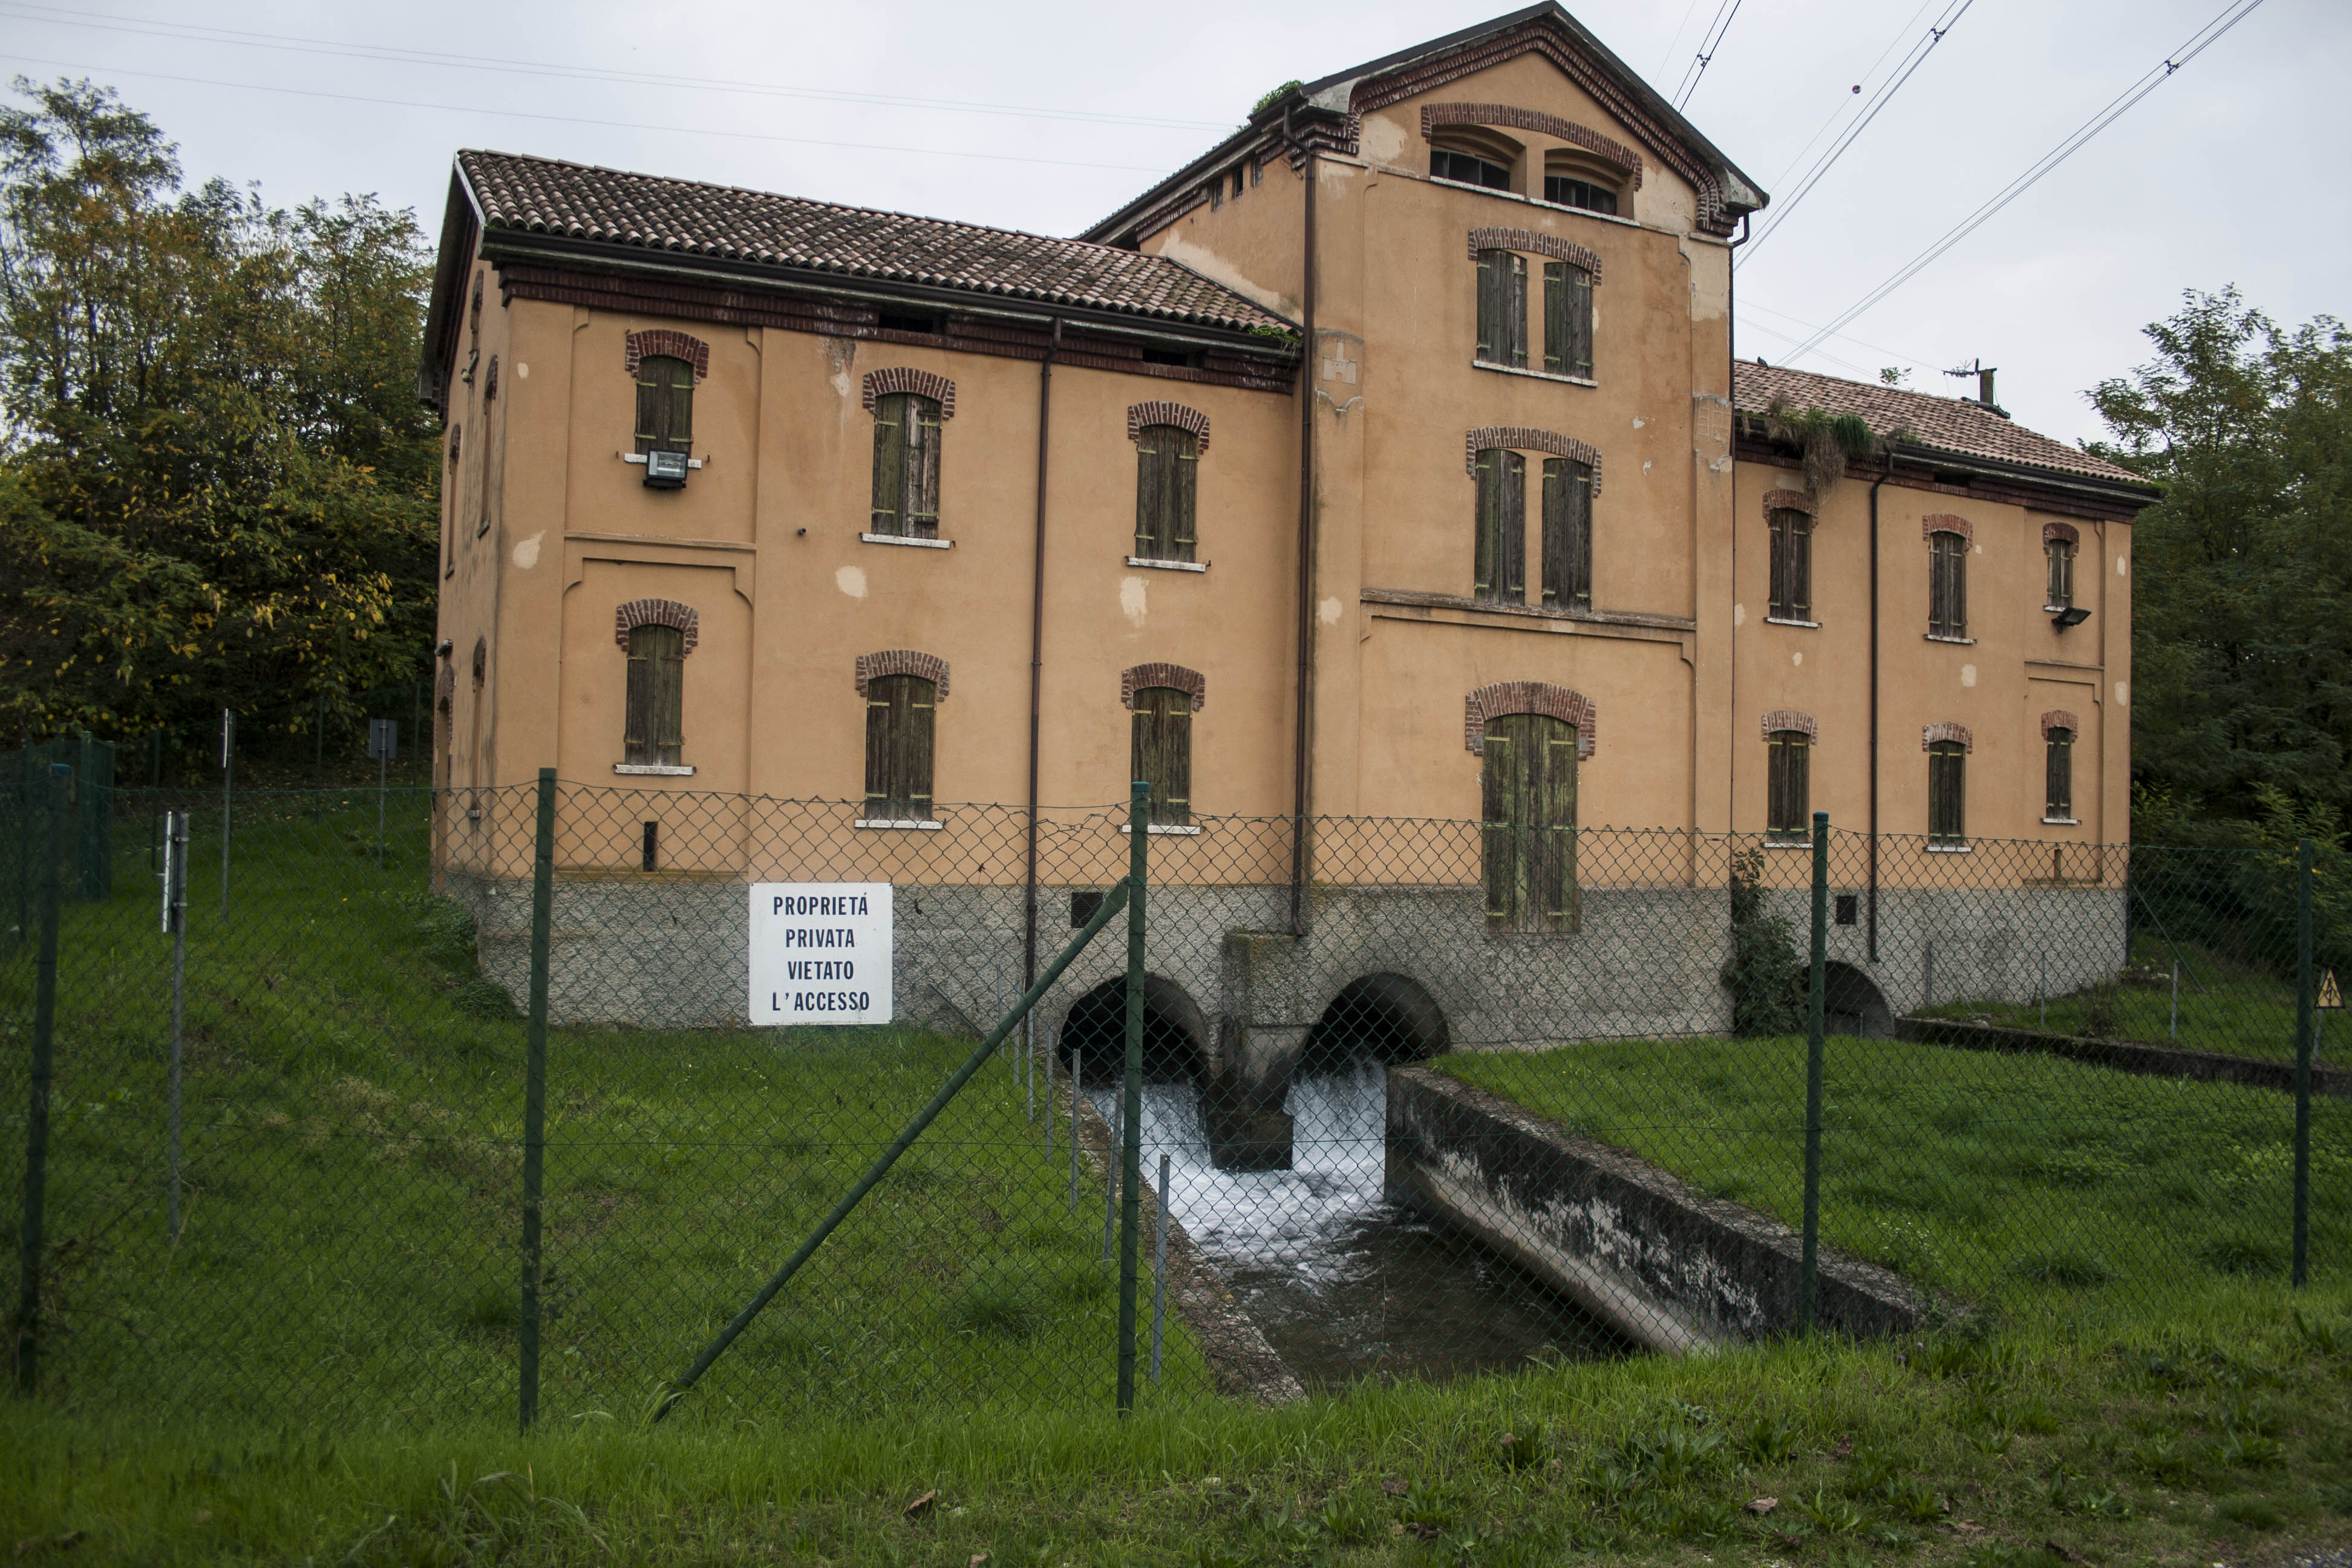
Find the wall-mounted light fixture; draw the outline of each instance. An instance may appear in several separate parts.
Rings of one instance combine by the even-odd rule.
[[[2055,629],[2062,631],[2082,624],[2089,618],[2092,613],[2089,609],[2079,606],[2070,606],[2054,613],[2053,617]]]

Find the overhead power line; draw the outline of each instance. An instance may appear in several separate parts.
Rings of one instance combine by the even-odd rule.
[[[1863,91],[1863,86],[1873,79],[1887,58],[1911,32],[1912,27],[1938,0],[1923,0],[1920,5],[1895,33],[1882,53],[1861,76],[1861,81],[1852,87],[1848,95],[1840,96],[1837,106],[1769,183],[1774,188],[1780,188],[1824,133],[1852,109]]]
[[[1770,208],[1765,224],[1744,248],[1735,266],[1744,265],[1822,179],[1846,150],[1853,144],[1972,5],[1974,0],[1948,0],[1944,12],[1909,52],[1892,77],[1871,97],[1859,119],[1812,165],[1789,197]]]
[[[1702,37],[1698,51],[1679,89],[1675,106],[1677,110],[1686,108],[1744,0],[1723,0],[1715,18]]]
[[[2223,12],[2043,156],[1867,295],[1818,331],[1788,356],[1792,360],[1810,352],[1884,300],[2009,205],[2258,8],[2264,0],[2232,0]]]
[[[663,125],[599,117],[561,115],[466,104],[449,104],[208,79],[100,66],[2,52],[0,59],[108,76],[126,76],[219,88],[422,110],[454,115],[487,115],[581,125],[913,154],[1164,174],[1170,172],[1162,168],[973,152],[955,149],[883,144],[690,126]]]
[[[5,0],[0,14],[26,20],[131,35],[354,59],[509,75],[520,75],[917,110],[1221,132],[1230,130],[1229,123],[795,87],[734,79],[643,72],[498,57],[466,56],[394,46],[381,46],[294,35],[259,32],[61,8],[18,0]]]

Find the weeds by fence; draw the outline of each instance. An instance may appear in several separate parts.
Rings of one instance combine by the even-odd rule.
[[[1544,831],[1453,821],[1314,821],[1296,890],[1289,821],[1200,818],[1150,831],[1134,1113],[1126,1109],[1128,954],[1115,939],[1086,947],[678,1407],[693,1421],[1111,1403],[1129,1343],[1143,1405],[1691,1347],[1795,1331],[1805,1289],[1807,1129],[1818,1129],[1818,1324],[1868,1334],[1950,1311],[2144,1321],[2250,1275],[2338,1272],[2352,1251],[2352,1084],[2333,1074],[2326,1010],[2338,949],[2326,896],[2302,936],[2297,869],[2224,852],[1829,836],[1815,971],[1811,847],[1675,832]],[[225,858],[221,795],[70,782],[74,802],[53,811],[39,763],[22,754],[0,797],[8,944],[0,970],[11,1171],[33,1154],[40,873],[60,868],[43,1242],[29,1259],[40,1387],[89,1406],[431,1421],[510,1414],[535,1337],[541,1418],[640,1420],[901,1132],[1129,873],[1125,807],[1041,813],[1008,808],[970,806],[883,820],[858,805],[560,785],[542,835],[535,789],[239,792]],[[888,981],[887,1025],[752,1026],[752,884],[887,884],[896,908],[887,972],[814,916],[773,956],[807,1016]],[[173,943],[159,907],[163,816],[190,816],[180,1092],[173,1096]],[[534,1136],[526,1099],[534,969],[545,995],[543,1122]],[[1807,984],[1817,971],[1826,1041],[1808,1102]],[[1138,1237],[1135,1289],[1122,1294],[1119,1236]]]

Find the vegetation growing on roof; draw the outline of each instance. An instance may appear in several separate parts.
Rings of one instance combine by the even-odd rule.
[[[1799,406],[1784,396],[1776,396],[1759,420],[1769,439],[1795,447],[1801,453],[1808,489],[1816,497],[1825,497],[1843,476],[1846,463],[1884,455],[1903,434],[1895,430],[1882,440],[1861,416]]]
[[[1293,79],[1285,82],[1263,95],[1255,102],[1249,116],[1253,119],[1293,92],[1302,88],[1304,84],[1300,79]]]

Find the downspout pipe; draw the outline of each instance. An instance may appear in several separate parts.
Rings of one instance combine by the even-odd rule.
[[[1881,640],[1880,489],[1891,479],[1895,458],[1890,448],[1884,471],[1873,484],[1869,493],[1869,574],[1870,577],[1869,662],[1868,865],[1866,961],[1874,965],[1878,961],[1878,919],[1880,841]]]
[[[1300,484],[1297,528],[1297,637],[1295,705],[1293,832],[1289,928],[1294,938],[1306,935],[1304,900],[1311,799],[1310,776],[1314,633],[1315,379],[1318,251],[1317,174],[1314,149],[1295,136],[1291,124],[1292,105],[1286,104],[1281,132],[1284,140],[1301,155],[1304,184],[1303,300],[1304,343],[1300,372]]]
[[[1730,508],[1730,583],[1735,612],[1738,596],[1738,447],[1740,415],[1736,399],[1737,350],[1736,285],[1736,258],[1727,268],[1727,399],[1729,404]],[[1737,833],[1737,770],[1740,729],[1738,714],[1738,616],[1727,613],[1728,635],[1733,642],[1728,666],[1727,721],[1730,731],[1727,751],[1728,809],[1725,830]],[[1749,240],[1749,216],[1743,213],[1738,235],[1727,248],[1734,251]],[[1694,658],[1693,679],[1694,738],[1696,743],[1700,671]],[[1692,827],[1697,829],[1696,747],[1695,743]]]
[[[1036,463],[1028,727],[1025,908],[1023,974],[1024,989],[1035,983],[1039,908],[1038,858],[1040,794],[1040,742],[1042,696],[1042,648],[1046,552],[1047,486],[1052,374],[1062,335],[1063,321],[1057,316],[1052,321],[1051,336],[1041,366],[1039,388],[1039,427]]]

